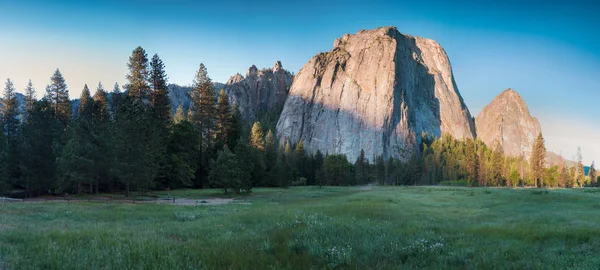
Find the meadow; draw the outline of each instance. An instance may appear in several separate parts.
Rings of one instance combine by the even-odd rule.
[[[600,189],[525,189],[446,187],[296,187],[287,189],[257,189],[249,196],[237,197],[232,203],[220,205],[206,205],[201,202],[220,195],[218,190],[179,190],[152,194],[198,200],[198,205],[140,204],[112,202],[53,202],[0,204],[0,269],[349,269],[540,269],[597,269],[600,263]]]

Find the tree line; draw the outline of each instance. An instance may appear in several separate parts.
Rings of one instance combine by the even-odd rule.
[[[250,193],[253,187],[286,187],[294,185],[362,185],[373,183],[384,185],[430,185],[449,183],[461,183],[471,186],[509,186],[570,187],[598,185],[593,163],[586,181],[580,153],[577,166],[546,166],[545,148],[542,134],[538,136],[530,160],[505,156],[499,143],[490,148],[479,140],[457,140],[447,134],[439,138],[422,134],[419,151],[406,161],[381,156],[368,159],[363,150],[353,164],[343,155],[305,152],[303,142],[285,142],[276,137],[273,130],[279,112],[259,112],[256,123],[248,123],[244,121],[237,106],[222,88],[217,95],[205,66],[200,64],[190,94],[193,105],[186,111],[180,106],[173,115],[169,98],[165,65],[156,53],[150,60],[143,48],[137,47],[129,58],[127,80],[123,92],[117,83],[110,93],[99,82],[93,95],[86,84],[83,88],[78,109],[72,110],[67,83],[58,68],[52,76],[43,98],[38,101],[31,80],[27,85],[21,112],[12,81],[8,79],[5,83],[0,138],[0,192],[24,196],[37,196],[45,194],[74,194],[124,191],[127,197],[134,191],[145,191],[154,189],[199,188],[222,188],[225,193]]]

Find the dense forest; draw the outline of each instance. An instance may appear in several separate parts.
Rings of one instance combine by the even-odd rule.
[[[157,189],[196,188],[222,188],[224,192],[250,193],[253,187],[286,187],[296,185],[432,185],[441,184],[475,186],[513,186],[568,187],[597,186],[598,180],[593,163],[590,168],[589,177],[585,176],[579,150],[577,166],[568,167],[565,163],[548,167],[542,133],[538,136],[530,159],[505,156],[499,143],[490,148],[479,140],[457,140],[447,134],[439,138],[425,134],[421,135],[420,149],[407,161],[381,157],[365,157],[364,150],[353,164],[343,155],[304,151],[303,142],[282,142],[273,132],[281,109],[259,113],[256,122],[248,123],[242,120],[237,104],[231,102],[224,90],[216,91],[205,66],[201,63],[195,77],[191,96],[192,106],[187,112],[180,106],[173,114],[168,94],[167,77],[164,64],[156,53],[150,60],[143,48],[137,47],[129,58],[127,80],[123,92],[116,83],[110,94],[100,82],[93,95],[86,84],[83,88],[78,109],[72,110],[66,82],[58,68],[54,73],[42,99],[36,100],[36,91],[30,81],[25,90],[24,104],[19,105],[11,79],[7,79],[3,98],[2,125],[3,130],[0,134],[0,192],[13,196],[29,196],[108,192],[124,192],[128,197],[131,192]]]

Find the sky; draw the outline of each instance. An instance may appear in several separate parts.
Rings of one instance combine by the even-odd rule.
[[[245,74],[249,66],[270,67],[279,59],[285,68],[295,73],[317,53],[331,50],[335,38],[364,29],[393,25],[402,33],[434,39],[444,47],[450,59],[458,88],[473,116],[477,115],[485,105],[506,88],[512,88],[522,96],[529,106],[530,112],[540,121],[548,149],[572,159],[581,146],[585,164],[600,160],[600,30],[600,2],[593,0],[504,0],[500,1],[472,0],[441,1],[437,0],[407,1],[401,0],[341,1],[307,0],[273,1],[111,0],[66,1],[0,0],[0,80],[11,78],[20,93],[31,78],[40,98],[55,68],[61,69],[69,88],[71,98],[78,98],[85,83],[94,89],[100,80],[109,91],[115,82],[124,85],[129,55],[135,47],[142,46],[150,56],[157,52],[165,63],[170,83],[190,85],[200,63],[204,62],[213,81],[223,82],[236,73]]]

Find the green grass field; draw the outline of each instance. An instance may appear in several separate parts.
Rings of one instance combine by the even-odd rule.
[[[555,190],[442,187],[374,187],[371,191],[355,187],[307,187],[285,189],[256,189],[252,196],[239,198],[231,204],[187,206],[163,204],[136,204],[92,202],[0,204],[0,259],[5,269],[314,269],[395,269],[402,268],[463,269],[597,269],[600,265],[600,190],[592,189]],[[214,190],[177,190],[154,195],[204,199],[219,193]]]

